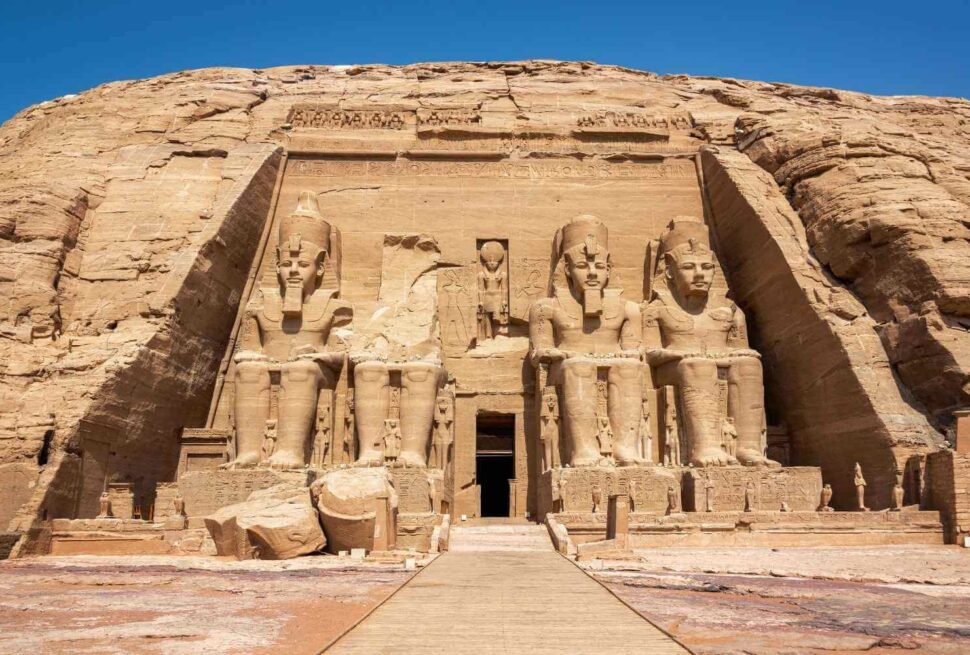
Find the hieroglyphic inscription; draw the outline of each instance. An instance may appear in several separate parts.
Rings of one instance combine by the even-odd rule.
[[[477,309],[477,284],[473,267],[451,267],[438,269],[437,288],[439,303],[438,307],[442,346],[447,355],[456,356],[463,354],[470,346],[477,333],[476,329]]]
[[[679,486],[676,476],[670,471],[654,467],[645,468],[619,468],[615,469],[597,468],[556,469],[551,472],[552,494],[553,500],[562,500],[562,512],[591,512],[593,508],[593,488],[598,486],[604,499],[615,493],[626,493],[630,494],[635,512],[664,512],[667,506],[667,492],[670,485]]]
[[[290,159],[287,164],[287,174],[300,177],[379,177],[388,176],[489,177],[519,179],[560,179],[564,178],[633,179],[663,180],[668,179],[696,179],[696,171],[692,161],[676,159],[664,162],[585,162],[563,161],[504,162],[448,161],[413,161],[402,159],[391,161],[356,161],[317,159]]]
[[[246,500],[253,491],[265,489],[285,482],[300,485],[306,485],[307,476],[306,472],[282,472],[265,469],[251,469],[249,470],[223,470],[187,472],[180,476],[178,485],[184,499],[186,512],[190,516],[204,516],[212,513],[223,507]]]
[[[544,296],[547,290],[549,269],[548,261],[536,258],[512,258],[511,265],[510,314],[512,319],[527,320],[530,307],[536,299]]]
[[[408,468],[395,468],[390,470],[393,479],[392,484],[398,496],[398,512],[403,513],[423,513],[431,511],[431,489],[427,471],[422,469]]]
[[[784,501],[792,511],[811,511],[817,507],[822,485],[820,469],[809,467],[793,467],[784,469],[716,468],[695,469],[688,472],[687,490],[693,500],[695,512],[705,506],[705,484],[713,483],[713,506],[716,511],[742,511],[744,506],[745,487],[750,480],[754,485],[754,509],[764,511],[778,511]]]
[[[476,125],[480,124],[481,120],[480,112],[460,109],[419,109],[417,112],[418,125],[430,127],[456,125]]]
[[[310,105],[297,105],[292,108],[287,121],[292,127],[298,127],[328,129],[392,129],[397,130],[404,129],[407,125],[409,112],[381,110],[348,110]]]
[[[665,115],[650,115],[645,113],[629,112],[601,111],[580,116],[577,120],[577,127],[604,127],[654,129],[687,131],[692,128],[692,122],[689,116],[685,114]]]

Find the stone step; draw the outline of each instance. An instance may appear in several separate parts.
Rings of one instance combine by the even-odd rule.
[[[540,525],[490,525],[456,526],[450,529],[449,551],[535,551],[550,550],[552,546],[546,528]]]

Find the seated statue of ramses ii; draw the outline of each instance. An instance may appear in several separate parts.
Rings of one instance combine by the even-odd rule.
[[[674,219],[661,239],[655,262],[651,292],[643,308],[645,353],[656,386],[671,385],[676,388],[680,415],[686,433],[687,461],[694,466],[715,466],[735,464],[778,466],[764,456],[762,438],[764,419],[764,390],[760,355],[748,346],[743,312],[732,303],[712,300],[710,292],[716,269],[707,226],[696,218],[679,217]],[[737,434],[736,455],[722,446],[722,422],[718,399],[719,369],[725,374],[727,383],[727,415],[733,419]]]
[[[271,411],[271,375],[278,370],[280,383],[275,448],[268,461],[270,467],[286,469],[302,468],[307,465],[321,389],[333,389],[345,355],[331,338],[334,329],[349,324],[353,316],[351,305],[336,298],[337,289],[320,289],[335,241],[334,228],[320,216],[315,196],[309,192],[303,192],[294,213],[282,219],[279,226],[277,254],[278,287],[256,289],[247,305],[243,321],[240,349],[235,356],[234,409],[236,456],[230,467],[254,466],[259,463],[261,446]]]
[[[530,355],[534,366],[548,366],[548,384],[558,389],[566,449],[563,461],[573,466],[607,465],[615,463],[629,465],[643,462],[636,452],[640,426],[643,370],[640,355],[642,325],[638,304],[621,299],[620,290],[608,287],[611,270],[607,227],[594,216],[579,216],[563,226],[556,235],[557,268],[563,267],[567,289],[555,284],[553,296],[535,301],[530,311]],[[598,390],[605,384],[607,391],[605,402]]]

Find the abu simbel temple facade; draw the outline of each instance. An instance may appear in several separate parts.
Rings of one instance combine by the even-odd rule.
[[[970,529],[970,211],[970,102],[941,98],[893,98],[777,84],[653,74],[593,64],[532,61],[515,63],[208,69],[108,85],[26,109],[0,128],[0,550],[8,557],[53,553],[205,554],[277,560],[317,552],[445,551],[451,525],[481,517],[510,517],[544,523],[559,552],[574,556],[658,545],[830,545],[955,543]]]

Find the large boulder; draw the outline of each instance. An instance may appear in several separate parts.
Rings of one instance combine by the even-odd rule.
[[[287,559],[320,551],[327,543],[307,488],[287,485],[278,486],[252,493],[246,501],[225,507],[203,519],[215,543],[218,555],[233,556],[239,559]]]
[[[339,469],[328,473],[314,483],[310,488],[322,521],[328,544],[328,550],[335,552],[357,548],[373,551],[376,515],[379,497],[387,496],[393,510],[397,508],[398,500],[389,471],[383,467]]]

